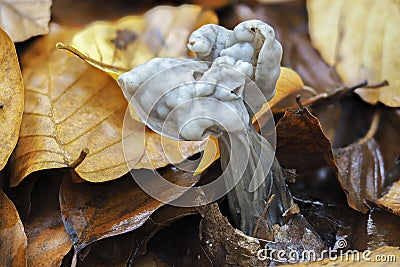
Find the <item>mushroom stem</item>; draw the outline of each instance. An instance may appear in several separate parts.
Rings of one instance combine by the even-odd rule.
[[[221,156],[221,164],[224,174],[225,183],[229,187],[235,181],[239,181],[227,195],[229,205],[235,226],[240,228],[245,234],[252,234],[256,223],[259,218],[263,213],[267,200],[275,193],[275,198],[265,214],[265,219],[271,229],[272,225],[277,224],[282,224],[284,212],[292,206],[293,202],[292,196],[285,183],[282,170],[276,158],[275,158],[273,149],[267,140],[259,134],[257,132],[252,125],[248,125],[247,131],[238,133],[226,133],[220,137],[219,143]]]

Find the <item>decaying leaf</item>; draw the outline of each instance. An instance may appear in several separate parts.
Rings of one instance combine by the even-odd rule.
[[[365,200],[376,202],[378,198],[382,195],[384,187],[386,184],[386,173],[394,164],[400,153],[400,138],[397,125],[393,117],[393,111],[389,112],[382,110],[375,113],[368,133],[360,140],[346,147],[335,149],[334,154],[338,169],[338,179],[347,196],[347,200],[350,207],[365,213],[369,210],[367,205],[365,205]]]
[[[330,142],[322,130],[318,119],[311,114],[306,108],[301,108],[298,110],[292,111],[290,110],[286,111],[285,115],[278,123],[276,127],[277,137],[277,141],[276,154],[281,165],[286,168],[298,170],[300,172],[310,169],[314,170],[329,165],[335,170],[337,170]]]
[[[74,53],[89,63],[108,73],[115,78],[120,74],[129,70],[136,66],[149,60],[155,57],[187,57],[187,53],[186,42],[191,32],[204,24],[211,23],[218,23],[218,19],[213,12],[203,10],[200,6],[190,5],[183,5],[179,7],[165,6],[159,6],[147,12],[142,16],[131,16],[125,17],[115,22],[95,22],[75,35],[70,44],[72,45],[58,44],[59,48],[66,49]]]
[[[49,30],[48,25],[50,18],[50,7],[53,1],[49,0],[43,0],[39,1],[33,0],[0,0],[0,27],[4,29],[11,37],[14,42],[18,42],[26,40],[33,36],[44,34],[48,33]]]
[[[62,260],[72,247],[72,243],[65,229],[61,216],[58,196],[61,180],[60,173],[54,172],[46,172],[47,176],[43,175],[38,179],[32,194],[32,209],[29,217],[24,223],[26,233],[28,238],[27,255],[28,266],[59,266]]]
[[[376,201],[377,204],[382,206],[386,208],[390,211],[400,216],[400,181],[398,181],[392,185],[388,193],[387,193],[381,197]]]
[[[161,140],[156,137],[148,142],[144,138],[151,138],[157,134],[145,130],[145,126],[141,122],[133,121],[124,129],[124,139],[132,146],[134,153],[129,153],[129,158],[125,159],[121,142],[124,117],[128,105],[120,89],[113,79],[103,72],[68,54],[55,48],[55,40],[68,40],[73,32],[54,27],[54,32],[40,40],[26,53],[22,59],[23,70],[25,85],[25,108],[21,128],[19,142],[11,158],[10,163],[12,176],[11,185],[15,186],[28,175],[33,172],[44,169],[67,167],[78,158],[82,150],[87,148],[89,152],[83,162],[74,169],[84,180],[99,182],[115,179],[120,177],[128,172],[126,160],[133,166],[141,160],[146,147],[153,154],[164,153],[161,145],[153,140]],[[164,156],[154,156],[154,161],[160,159],[155,165],[160,167],[170,163]],[[188,143],[182,145],[185,151],[197,152],[199,148]],[[181,143],[170,141],[168,145],[178,147]],[[182,157],[174,157],[181,161]]]
[[[81,183],[79,184],[74,183],[70,177],[65,177],[60,192],[60,202],[64,223],[77,252],[92,242],[112,236],[132,231],[142,226],[153,213],[164,204],[146,194],[134,181],[130,175],[128,175],[118,180],[102,184]],[[199,177],[188,172],[167,170],[162,172],[163,177],[172,183],[177,183],[182,186],[191,187],[198,181]],[[174,194],[165,191],[164,193],[172,200],[177,198],[186,191]],[[139,172],[134,175],[140,175]]]
[[[1,61],[0,70],[0,138],[1,142],[0,147],[0,170],[3,169],[18,140],[20,126],[22,117],[23,105],[23,100],[24,96],[22,78],[18,61],[14,45],[8,35],[0,28],[0,63]]]
[[[400,37],[400,6],[398,2],[391,0],[367,0],[342,1],[316,0],[308,0],[307,5],[308,9],[310,34],[314,45],[321,53],[324,58],[330,65],[334,66],[345,84],[355,84],[362,80],[367,80],[372,83],[378,83],[384,80],[389,81],[389,86],[378,89],[359,89],[355,91],[368,103],[375,104],[379,101],[391,107],[400,107],[400,79],[397,72],[400,67],[400,50],[397,44]]]
[[[257,123],[261,125],[265,124],[265,120],[271,119],[270,118],[271,113],[268,113],[270,108],[276,104],[288,95],[303,89],[304,85],[299,75],[294,71],[288,68],[281,67],[281,72],[276,85],[276,92],[275,96],[258,111],[253,118],[253,123]],[[218,140],[212,137],[207,140],[203,156],[200,163],[195,172],[195,174],[201,173],[210,166],[213,162],[219,158],[219,151]],[[263,117],[267,114],[266,118]]]
[[[13,204],[7,197],[1,189],[0,192],[0,243],[1,247],[0,254],[0,266],[26,266],[27,263],[26,256],[27,238],[25,234],[23,225],[18,214],[18,212]]]

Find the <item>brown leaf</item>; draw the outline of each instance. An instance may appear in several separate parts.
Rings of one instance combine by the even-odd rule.
[[[398,181],[392,185],[388,193],[387,193],[378,199],[377,199],[376,203],[379,205],[384,207],[395,214],[400,216],[400,181]]]
[[[0,70],[0,138],[1,142],[0,149],[0,170],[3,169],[18,140],[19,131],[22,117],[23,105],[23,100],[24,96],[22,78],[16,53],[15,48],[13,43],[6,33],[0,28],[0,63],[1,61]],[[0,11],[1,9],[1,2],[0,4]]]
[[[386,183],[386,172],[393,166],[395,161],[400,153],[400,139],[399,132],[396,126],[397,125],[393,111],[382,110],[375,113],[368,133],[360,140],[344,148],[335,149],[334,153],[336,162],[339,170],[338,175],[339,182],[346,193],[348,203],[351,207],[364,213],[368,212],[368,206],[365,205],[365,200],[375,202],[381,195]]]
[[[400,107],[400,83],[398,72],[400,65],[400,50],[396,43],[400,36],[399,23],[400,25],[400,6],[396,1],[388,0],[370,0],[336,1],[332,3],[328,0],[308,0],[307,5],[308,9],[310,33],[313,43],[328,63],[336,68],[340,76],[346,84],[355,84],[365,79],[373,83],[378,83],[384,80],[389,80],[389,86],[378,89],[359,89],[355,90],[363,100],[371,104],[375,104],[379,101],[391,107]]]
[[[14,1],[0,0],[0,13],[2,17],[0,21],[0,27],[4,29],[11,37],[14,42],[18,42],[26,40],[33,36],[44,34],[48,33],[48,25],[50,18],[50,7],[53,1],[49,0],[35,1],[37,0],[12,0]]]
[[[29,174],[42,169],[66,167],[77,159],[83,149],[88,148],[89,153],[84,160],[75,170],[84,180],[99,182],[115,179],[120,177],[128,172],[127,161],[133,166],[141,160],[145,149],[157,156],[153,161],[159,160],[155,165],[159,167],[170,163],[163,154],[162,145],[151,140],[145,144],[145,138],[160,140],[154,132],[145,131],[145,126],[141,123],[134,121],[128,123],[123,132],[125,141],[134,149],[125,160],[121,139],[124,117],[128,105],[120,89],[114,80],[105,73],[66,53],[55,49],[56,40],[69,39],[74,32],[52,26],[52,33],[35,44],[24,56],[22,60],[26,90],[25,109],[20,132],[20,139],[11,159],[11,185],[15,186]],[[176,149],[181,144],[190,155],[199,150],[190,143],[181,143],[172,141],[168,144]],[[182,161],[184,157],[176,153],[173,164]],[[150,167],[144,163],[140,166]],[[148,159],[143,157],[144,162]]]
[[[32,207],[30,215],[24,223],[25,229],[28,239],[27,254],[28,266],[59,266],[62,260],[72,247],[72,243],[66,231],[61,217],[60,208],[58,197],[62,173],[55,171],[52,171],[43,173],[36,184],[32,196]]]
[[[81,183],[77,184],[67,177],[64,179],[60,193],[61,208],[64,222],[67,230],[74,244],[76,250],[78,251],[93,242],[101,239],[135,230],[144,224],[154,211],[164,205],[164,204],[148,195],[136,184],[131,176],[128,175],[123,178],[116,181],[100,184]],[[200,176],[193,176],[191,172],[177,171],[166,168],[162,173],[164,178],[171,182],[187,187],[193,186],[198,180]],[[171,200],[177,198],[186,191],[171,194],[171,192],[165,191],[166,196],[169,196]],[[135,172],[135,175],[139,175],[144,172],[151,172],[149,169]]]
[[[242,232],[232,227],[228,220],[221,213],[217,204],[215,203],[198,208],[203,219],[200,224],[200,238],[203,248],[215,266],[268,266],[269,261],[260,261],[257,257],[257,253],[262,247],[258,239],[246,235]]]
[[[334,160],[330,142],[322,130],[318,119],[311,114],[306,108],[295,111],[286,111],[285,115],[278,123],[276,127],[277,137],[277,143],[276,152],[278,160],[283,167],[291,169],[296,169],[300,172],[312,169],[313,170],[329,165],[335,170],[337,170]]]
[[[136,266],[157,267],[166,267],[170,266],[158,258],[156,254],[153,252],[148,252],[148,253],[138,258],[137,261],[135,261]]]
[[[1,246],[0,255],[0,266],[26,266],[27,263],[26,256],[27,238],[25,234],[23,225],[18,214],[18,212],[13,204],[7,197],[1,189],[0,192],[0,248]]]

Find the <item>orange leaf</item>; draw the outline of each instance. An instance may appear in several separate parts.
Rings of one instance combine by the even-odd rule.
[[[0,170],[3,169],[18,140],[19,131],[22,117],[23,105],[23,100],[24,96],[22,78],[18,61],[14,45],[8,35],[0,28],[0,63],[1,61],[0,70],[0,138],[1,142],[0,149]]]

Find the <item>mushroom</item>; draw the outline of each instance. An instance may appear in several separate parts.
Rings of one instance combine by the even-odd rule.
[[[249,20],[239,24],[231,31],[217,25],[206,25],[193,32],[189,39],[188,48],[196,54],[197,59],[184,59],[156,58],[145,63],[120,76],[118,82],[126,97],[134,107],[138,115],[152,130],[173,139],[193,141],[202,140],[210,135],[219,137],[219,142],[224,180],[227,188],[233,188],[227,195],[228,201],[234,224],[247,234],[252,234],[257,220],[263,215],[269,225],[282,224],[283,214],[294,204],[284,179],[280,165],[274,155],[274,150],[268,141],[255,130],[251,123],[252,116],[260,109],[263,104],[274,96],[276,83],[279,76],[282,53],[281,45],[275,38],[274,31],[270,26],[259,20]],[[268,209],[264,211],[267,202],[273,194],[275,197]]]

